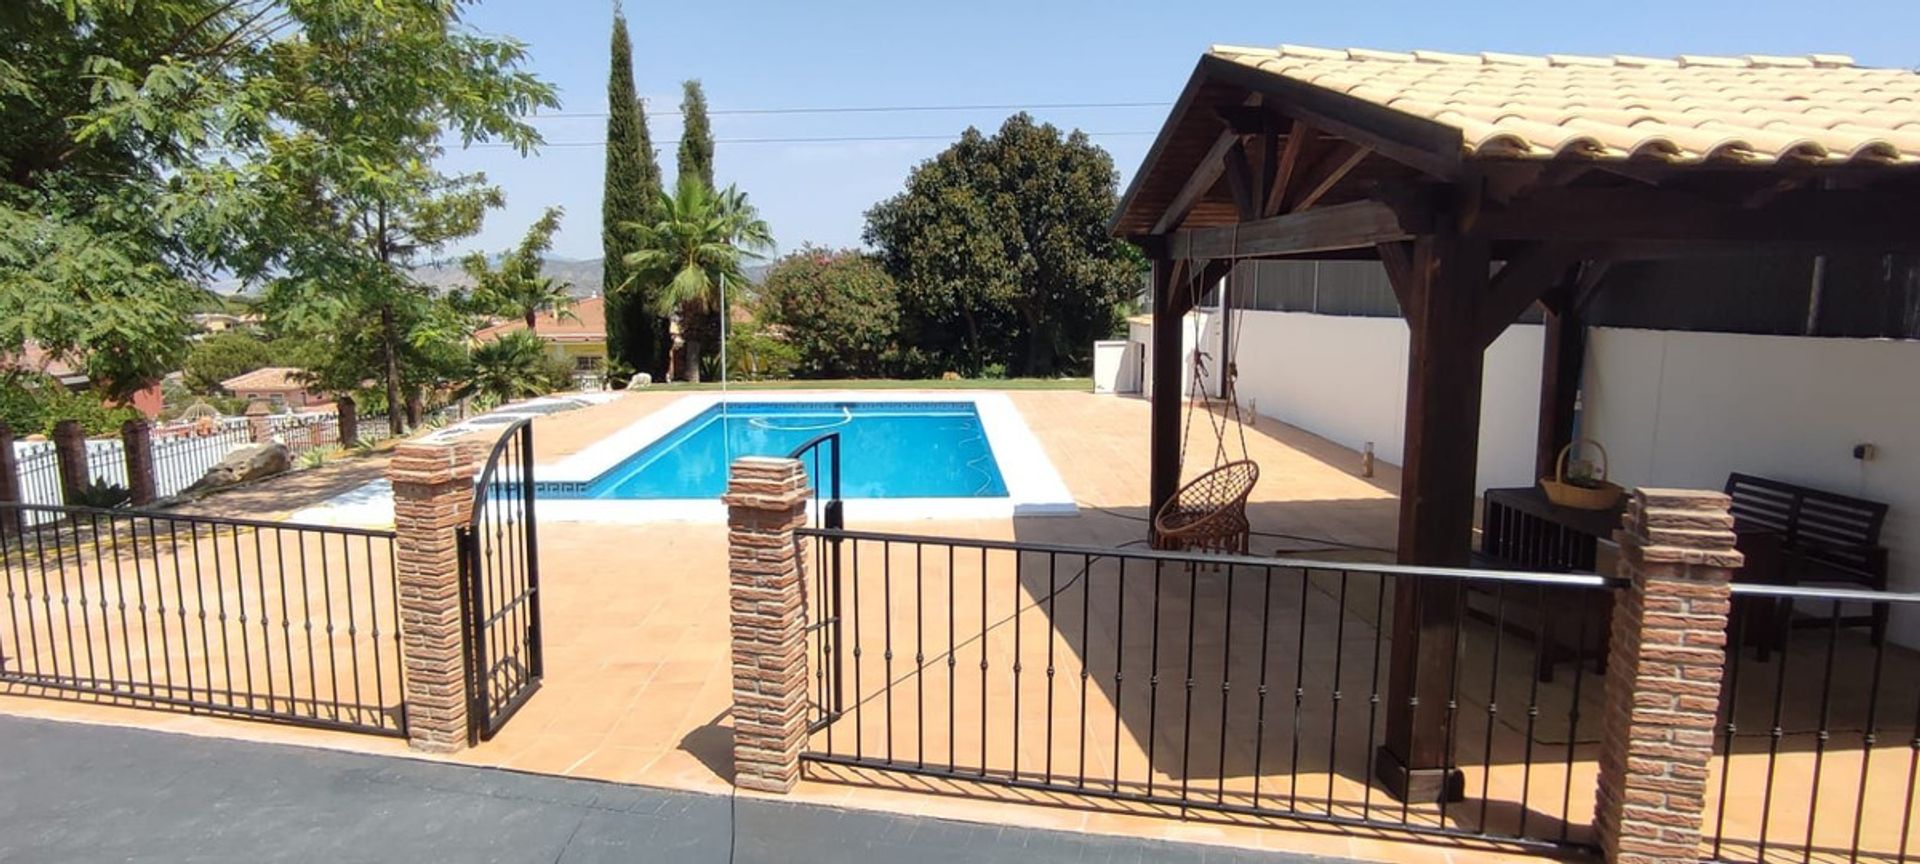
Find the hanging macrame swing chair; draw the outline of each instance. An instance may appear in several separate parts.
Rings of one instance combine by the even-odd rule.
[[[1226,360],[1221,371],[1223,411],[1214,411],[1205,394],[1210,354],[1196,349],[1185,424],[1182,433],[1179,464],[1184,467],[1195,413],[1205,413],[1216,441],[1214,466],[1180,488],[1154,516],[1153,547],[1159,549],[1247,555],[1251,531],[1245,505],[1259,478],[1259,466],[1250,458],[1236,392],[1237,366],[1236,361],[1239,327],[1230,327],[1225,348]],[[1237,434],[1240,458],[1228,459],[1227,437],[1229,422]],[[1188,292],[1196,292],[1199,268],[1190,269]],[[1221,313],[1232,316],[1231,303]],[[1197,318],[1195,345],[1200,343]]]

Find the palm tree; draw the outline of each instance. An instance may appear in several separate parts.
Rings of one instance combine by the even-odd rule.
[[[727,307],[722,286],[745,284],[743,261],[760,258],[773,247],[770,229],[743,193],[733,186],[715,192],[693,177],[683,178],[675,192],[662,195],[656,206],[652,224],[628,224],[639,240],[639,249],[624,258],[632,274],[628,284],[617,288],[623,291],[636,284],[647,287],[657,315],[677,315],[687,347],[689,381],[700,381],[699,360],[706,337],[715,332],[710,322]]]
[[[574,301],[570,293],[571,283],[559,282],[540,273],[544,255],[549,248],[564,212],[562,208],[550,206],[530,228],[518,246],[504,254],[496,268],[484,255],[474,253],[463,260],[462,265],[474,283],[474,302],[487,313],[521,318],[529,330],[534,330],[538,312],[552,310],[558,318],[575,318],[570,309]]]
[[[544,343],[530,331],[515,331],[493,341],[483,343],[471,351],[467,381],[455,392],[456,398],[484,397],[500,402],[547,394],[565,385],[563,377],[547,353]]]

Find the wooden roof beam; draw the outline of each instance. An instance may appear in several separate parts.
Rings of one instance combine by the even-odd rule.
[[[1335,187],[1361,162],[1373,152],[1369,148],[1355,145],[1346,145],[1329,153],[1319,161],[1311,175],[1301,178],[1299,198],[1286,207],[1283,212],[1299,212],[1310,208]]]
[[[1194,259],[1216,259],[1270,257],[1373,247],[1377,244],[1410,238],[1413,233],[1405,228],[1395,209],[1373,199],[1315,208],[1304,212],[1242,222],[1234,226],[1189,229],[1176,232],[1169,238],[1168,249],[1173,256]]]
[[[1178,227],[1219,180],[1226,170],[1226,158],[1229,151],[1239,144],[1239,136],[1230,129],[1220,134],[1148,233],[1165,234]]]
[[[1563,279],[1567,272],[1579,259],[1578,253],[1566,244],[1542,243],[1529,248],[1525,253],[1508,259],[1501,269],[1490,279],[1486,296],[1481,303],[1478,336],[1483,347],[1489,345],[1532,305]]]

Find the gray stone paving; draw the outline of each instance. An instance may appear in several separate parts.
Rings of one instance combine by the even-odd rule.
[[[1328,859],[980,824],[550,777],[404,759],[0,716],[0,862],[132,861],[149,862],[560,862],[893,862],[964,864],[968,862],[1194,862],[1198,864],[1291,864]]]

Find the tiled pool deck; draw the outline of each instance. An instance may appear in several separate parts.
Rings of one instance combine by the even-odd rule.
[[[540,527],[547,674],[542,689],[493,741],[451,757],[451,761],[704,792],[731,790],[727,592],[723,525],[623,525],[554,523]],[[1504,857],[1499,850],[1357,830],[1314,829],[1285,823],[1223,824],[1168,818],[1137,806],[1065,800],[1065,796],[877,775],[848,778],[845,770],[821,768],[794,795],[797,800],[1003,824],[1178,839],[1383,861],[1483,861]],[[1147,403],[1138,400],[1058,391],[1008,393],[1081,507],[1076,517],[859,524],[854,527],[967,537],[1114,546],[1141,538],[1147,473]],[[1327,539],[1357,547],[1391,548],[1395,536],[1397,470],[1383,465],[1375,478],[1359,477],[1359,455],[1273,421],[1261,421],[1247,441],[1263,473],[1249,510],[1259,531]],[[366,736],[47,699],[0,695],[0,712],[399,755],[409,754],[402,742]],[[634,393],[606,404],[536,420],[536,447],[541,463],[558,462],[680,398],[675,394]],[[351,463],[203,502],[199,508],[275,519],[366,481],[373,470],[365,463]],[[1308,551],[1314,544],[1256,537],[1255,554]],[[1195,451],[1210,451],[1210,435],[1196,425]],[[1386,552],[1349,551],[1337,555],[1385,560]]]

